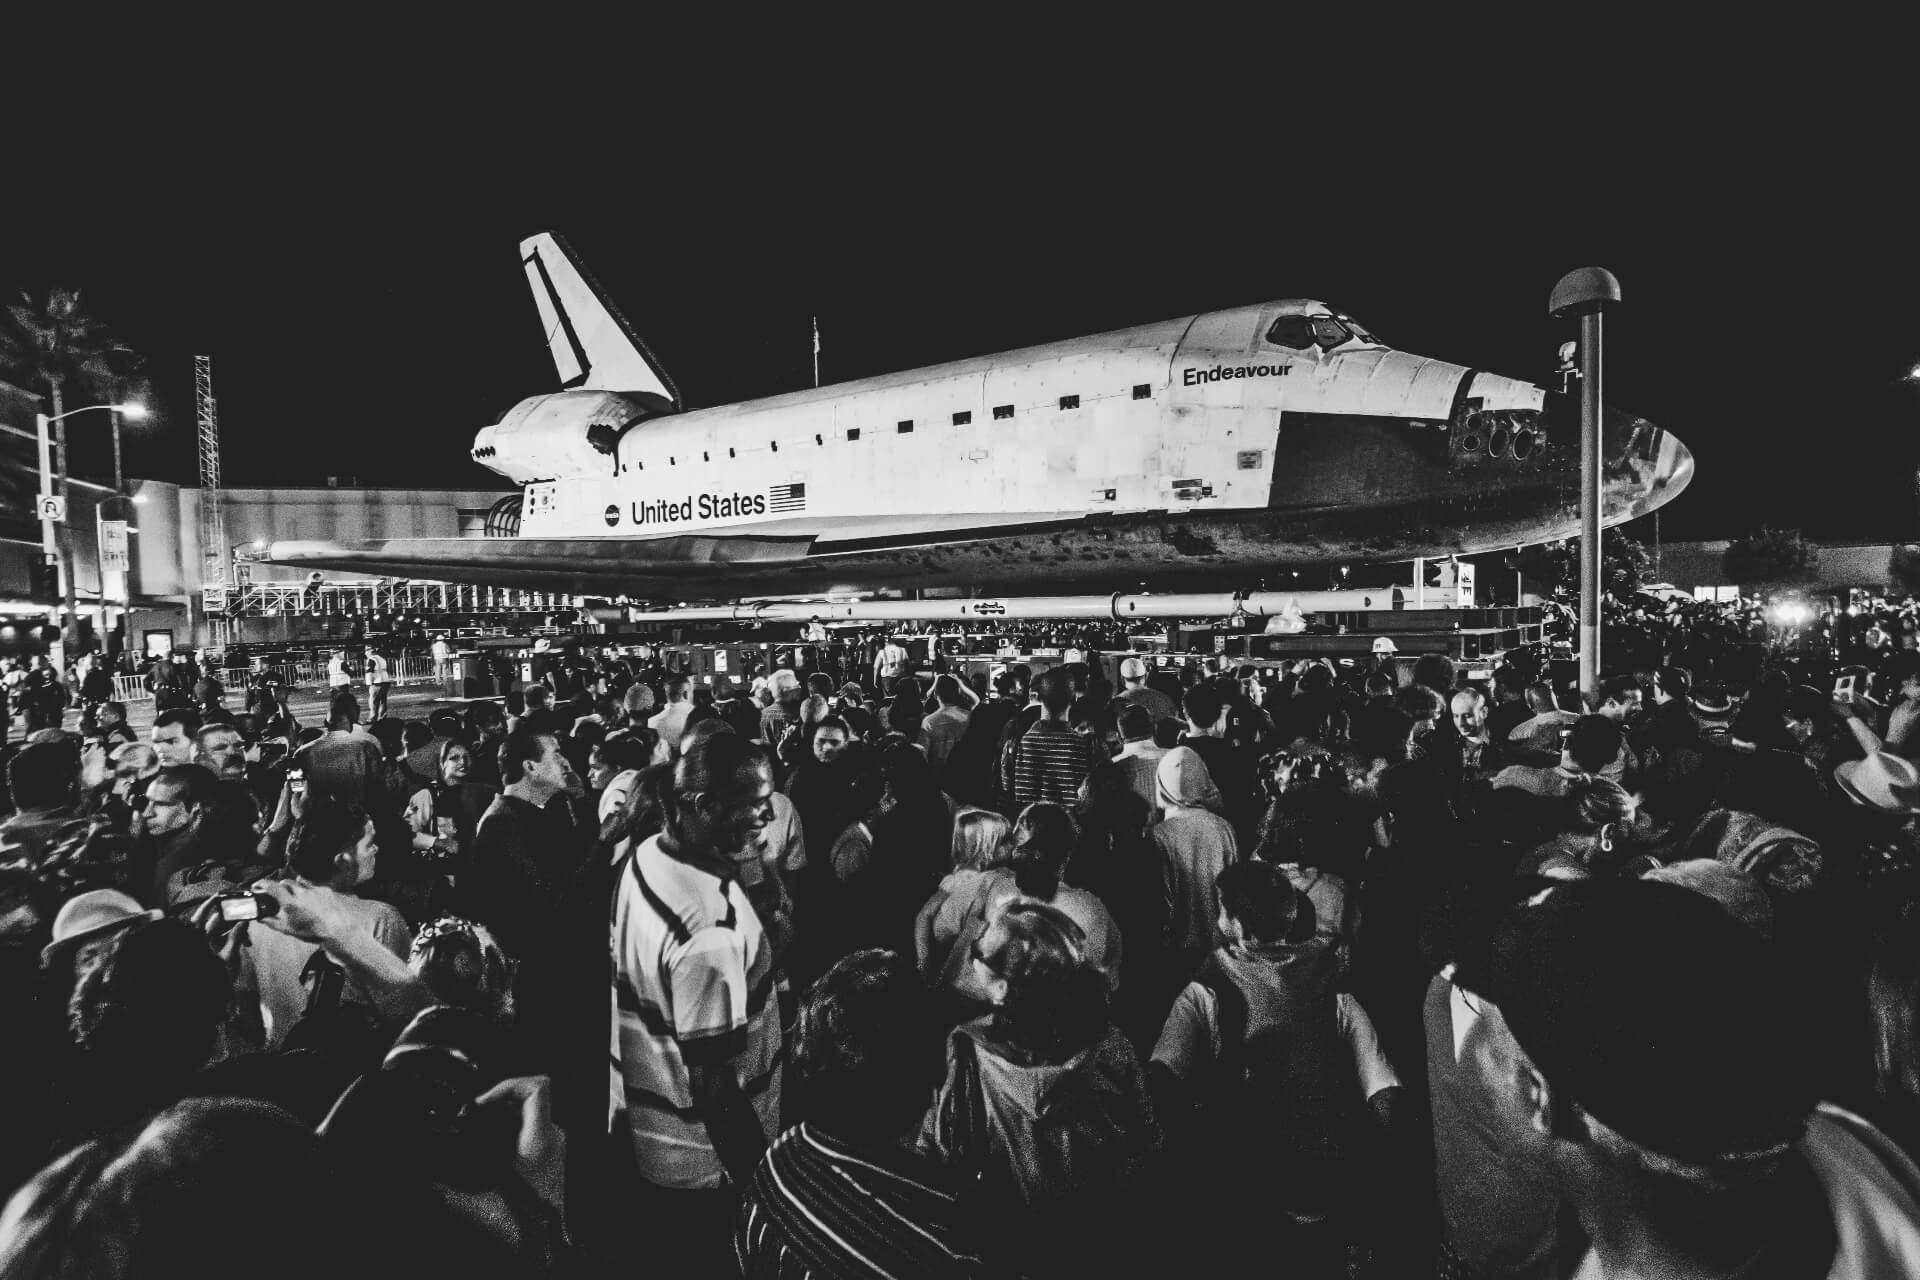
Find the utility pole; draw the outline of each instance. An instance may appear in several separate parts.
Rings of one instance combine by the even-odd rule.
[[[59,568],[58,544],[61,535],[57,523],[46,514],[45,500],[56,496],[53,484],[52,440],[49,434],[52,424],[47,414],[36,414],[36,438],[40,485],[42,546],[41,551],[44,563]],[[58,624],[58,608],[57,603],[48,621]]]
[[[66,518],[56,526],[59,558],[60,590],[64,605],[64,616],[62,625],[63,657],[78,651],[80,638],[78,618],[71,520]],[[56,381],[52,387],[55,413],[51,420],[55,433],[56,494],[70,511],[70,492],[68,480],[68,456],[67,433],[60,384]]]
[[[1602,309],[1621,300],[1619,281],[1607,270],[1591,267],[1568,272],[1556,285],[1550,297],[1549,314],[1556,318],[1576,316],[1580,319],[1579,357],[1581,392],[1581,516],[1579,658],[1579,689],[1589,712],[1597,709],[1601,663],[1602,531],[1604,481],[1604,448],[1602,428]]]
[[[231,550],[227,542],[225,530],[216,401],[211,389],[210,356],[196,355],[194,359],[200,489],[199,497],[200,509],[199,531],[201,544],[203,605],[207,603],[209,595],[217,599],[224,614]],[[208,645],[221,645],[225,635],[216,635],[215,609],[207,607]]]

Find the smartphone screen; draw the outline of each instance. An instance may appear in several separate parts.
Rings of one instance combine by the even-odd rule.
[[[223,897],[220,902],[220,908],[222,919],[227,922],[239,922],[256,920],[259,916],[259,902],[252,894],[238,897]]]
[[[1847,675],[1836,678],[1834,693],[1837,696],[1849,695],[1853,693],[1857,677],[1853,675]]]

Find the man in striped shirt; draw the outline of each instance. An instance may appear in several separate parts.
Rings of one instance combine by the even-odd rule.
[[[728,1267],[725,1245],[740,1186],[751,1176],[779,1120],[781,1039],[771,946],[737,876],[737,863],[772,819],[772,775],[764,749],[727,732],[706,738],[681,755],[664,832],[641,843],[622,868],[613,906],[614,1030],[610,1102],[615,1136],[630,1136],[633,1163],[664,1246],[685,1245],[681,1274],[722,1274]]]
[[[980,1269],[960,1226],[954,1183],[946,1172],[913,1149],[929,1095],[944,1076],[944,1040],[912,960],[890,951],[868,950],[842,958],[817,982],[800,1010],[792,1052],[793,1094],[807,1117],[776,1141],[745,1190],[733,1240],[741,1274],[749,1280],[871,1280],[975,1275]]]
[[[1095,759],[1092,740],[1075,732],[1067,719],[1073,700],[1072,687],[1064,672],[1056,668],[1043,674],[1036,684],[1042,715],[1013,746],[1012,797],[1016,811],[1038,801],[1049,801],[1070,808],[1075,804],[1080,785],[1090,773]]]

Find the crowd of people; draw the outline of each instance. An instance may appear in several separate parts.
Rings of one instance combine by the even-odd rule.
[[[1913,1276],[1920,1264],[1920,657],[1896,614],[1873,645],[1834,646],[1827,672],[1773,638],[1751,684],[1729,693],[1719,647],[1663,617],[1647,668],[1618,667],[1584,704],[1528,654],[1472,686],[1449,661],[1157,668],[1140,659],[1003,666],[977,688],[949,673],[925,680],[881,645],[855,668],[699,684],[650,655],[411,719],[365,715],[351,686],[334,691],[325,725],[300,726],[270,684],[230,711],[217,687],[161,711],[141,742],[118,707],[32,726],[8,752],[0,854],[0,1002],[6,1022],[0,1275],[455,1273],[830,1276],[1182,1274],[1249,1268],[1304,1277]]]

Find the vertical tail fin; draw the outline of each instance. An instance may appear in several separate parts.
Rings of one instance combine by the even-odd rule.
[[[523,263],[553,359],[563,387],[654,393],[681,407],[681,398],[670,377],[596,281],[586,271],[563,238],[553,233],[541,233],[520,243]]]

